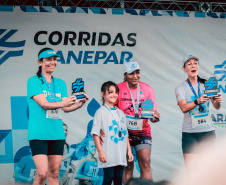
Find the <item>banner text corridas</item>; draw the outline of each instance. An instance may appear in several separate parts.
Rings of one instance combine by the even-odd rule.
[[[118,64],[122,64],[126,61],[128,61],[133,57],[133,53],[130,51],[125,51],[118,47],[134,47],[136,44],[136,39],[137,33],[128,33],[124,37],[122,33],[118,33],[113,36],[109,33],[105,32],[78,32],[78,33],[71,31],[66,31],[63,33],[59,31],[47,32],[49,31],[38,31],[34,37],[34,43],[38,45],[49,45],[49,44],[54,46],[58,45],[69,46],[75,46],[75,50],[67,50],[67,54],[61,50],[58,50],[57,54],[63,56],[57,61],[63,64],[69,64],[72,62],[79,64],[97,64],[101,63],[105,64],[112,63]],[[96,50],[94,51],[90,50],[82,51],[78,51],[79,46],[88,47],[95,46]],[[105,50],[107,45],[109,50],[109,46],[113,48],[118,50],[117,51],[103,51],[104,48]]]

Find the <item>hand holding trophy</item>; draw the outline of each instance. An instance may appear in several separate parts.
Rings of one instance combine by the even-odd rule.
[[[151,99],[147,99],[146,101],[142,102],[141,106],[142,110],[141,112],[142,116],[141,117],[142,119],[147,118],[147,119],[154,118],[154,114],[153,116],[154,110],[153,111],[154,105],[154,101],[153,103]]]
[[[86,99],[84,88],[84,81],[82,81],[82,78],[79,78],[75,80],[76,81],[72,83],[72,95],[73,95],[75,96],[77,100],[81,100]]]
[[[218,83],[218,79],[217,81],[216,77],[211,77],[206,81],[205,82],[205,94],[206,94],[208,98],[216,97],[217,96],[221,96],[217,93],[219,93]]]

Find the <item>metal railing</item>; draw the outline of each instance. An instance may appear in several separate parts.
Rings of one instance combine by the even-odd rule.
[[[204,1],[192,1],[194,0],[186,1],[169,1],[165,0],[161,1],[157,0],[0,0],[0,5],[30,6],[67,6],[80,7],[113,8],[138,9],[147,10],[162,10],[169,11],[167,10],[182,11],[189,11],[210,12],[220,12],[225,13],[226,11],[226,2]]]

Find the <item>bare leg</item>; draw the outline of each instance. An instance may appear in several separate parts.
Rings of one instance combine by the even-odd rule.
[[[187,171],[188,171],[189,173],[190,169],[195,168],[193,167],[198,165],[198,156],[195,154],[184,154],[184,159],[186,170]]]
[[[36,175],[34,180],[33,185],[45,185],[45,183],[47,178],[48,166],[48,157],[45,155],[40,154],[38,155],[33,156],[33,158],[36,168]]]
[[[128,163],[127,167],[125,167],[123,174],[123,182],[125,185],[126,181],[127,181],[131,178],[133,177],[134,162],[132,161],[133,162],[128,162],[127,160],[127,165]]]
[[[48,172],[48,185],[59,185],[59,170],[62,162],[63,156],[59,155],[49,155],[48,158],[49,165]]]
[[[148,149],[142,149],[137,151],[137,155],[139,166],[141,170],[141,177],[143,178],[152,180],[151,165],[151,158],[150,160],[151,151]]]

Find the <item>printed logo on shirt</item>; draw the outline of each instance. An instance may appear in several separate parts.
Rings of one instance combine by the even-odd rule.
[[[190,111],[189,110],[189,115],[193,115],[200,114],[208,113],[209,111],[209,101],[205,102],[204,104],[202,104],[203,109],[204,107],[204,111],[202,112],[199,111],[199,106],[197,106],[193,109]],[[188,102],[188,103],[193,101],[197,98],[195,96],[191,96],[191,101]]]
[[[51,99],[53,99],[53,98],[50,93],[45,90],[43,90],[43,92],[46,98],[47,97]],[[61,98],[61,93],[56,93],[56,97]]]
[[[61,93],[56,93],[56,97],[62,98],[61,97]]]
[[[48,94],[46,90],[43,90],[43,92],[46,98],[48,95],[51,95],[49,94]]]
[[[110,137],[113,142],[117,144],[119,141],[124,141],[126,134],[127,136],[127,131],[123,128],[121,128],[119,129],[117,124],[115,120],[112,120],[112,126],[109,126],[109,134],[112,136]]]
[[[125,123],[124,118],[122,116],[121,122],[124,123]]]
[[[144,94],[140,94],[140,98],[144,98]]]

